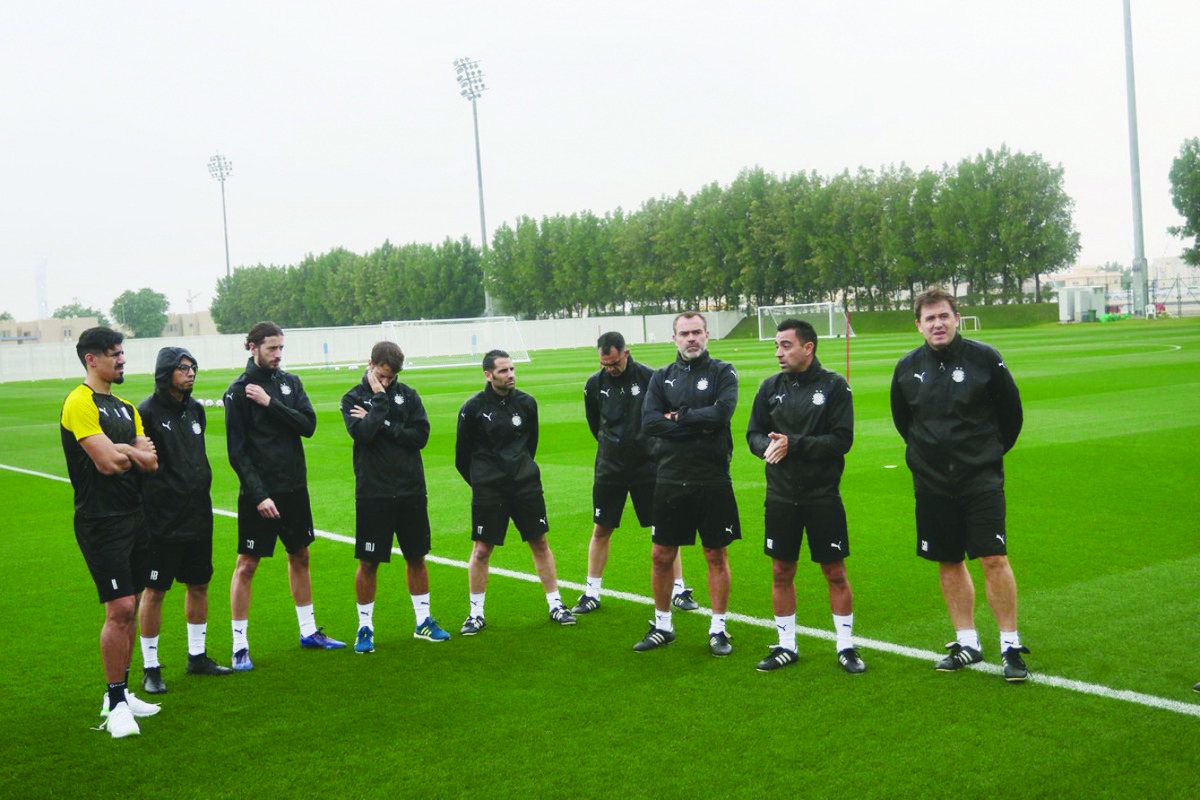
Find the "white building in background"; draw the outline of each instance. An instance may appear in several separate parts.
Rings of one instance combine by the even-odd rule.
[[[160,335],[162,338],[211,335],[217,334],[218,332],[210,312],[206,310],[189,313],[168,313],[167,322]]]
[[[74,342],[82,331],[99,324],[98,318],[94,316],[58,319],[54,318],[28,321],[0,320],[0,345],[16,345],[40,343]]]

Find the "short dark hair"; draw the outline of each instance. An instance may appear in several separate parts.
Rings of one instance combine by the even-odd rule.
[[[677,315],[672,322],[672,334],[676,333],[677,329],[677,322],[681,319],[699,318],[707,332],[707,321],[703,314],[697,311],[689,310],[690,311],[685,311]]]
[[[794,330],[797,338],[803,343],[811,342],[813,345],[813,353],[816,354],[818,343],[818,336],[813,326],[807,321],[791,318],[781,321],[777,327],[777,332],[782,332],[786,330]]]
[[[494,370],[496,360],[500,358],[511,358],[508,353],[502,350],[496,349],[486,353],[482,361],[482,366],[484,370],[490,372]]]
[[[915,318],[919,320],[921,316],[922,306],[935,304],[943,301],[948,303],[953,313],[958,314],[959,312],[955,297],[951,293],[940,287],[934,287],[925,290],[916,296],[913,303],[913,309]]]
[[[624,352],[626,348],[626,343],[622,334],[615,331],[611,331],[603,334],[597,339],[597,347],[602,354],[615,349],[619,354]]]
[[[248,351],[252,344],[257,347],[262,345],[263,341],[267,338],[273,336],[283,336],[284,332],[277,324],[271,321],[263,321],[253,325],[246,338],[245,347]]]
[[[402,371],[405,357],[399,345],[390,341],[380,341],[374,345],[371,351],[370,359],[373,364],[389,366],[396,374]]]
[[[124,334],[106,327],[101,326],[87,329],[82,332],[77,340],[76,351],[80,363],[86,367],[86,361],[85,357],[88,353],[95,355],[104,355],[111,349],[123,342]]]

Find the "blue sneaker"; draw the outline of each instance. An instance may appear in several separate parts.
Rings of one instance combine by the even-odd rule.
[[[345,643],[331,638],[323,633],[323,628],[319,628],[310,636],[300,636],[300,645],[303,648],[316,649],[339,649],[347,647]]]
[[[373,635],[373,631],[370,627],[364,626],[358,630],[354,650],[357,654],[365,654],[374,652]]]
[[[414,633],[414,638],[422,639],[435,642],[449,640],[452,636],[440,626],[437,621],[431,617],[427,617],[416,629]]]
[[[251,660],[248,648],[244,648],[235,652],[233,656],[233,663],[232,668],[236,671],[249,671],[253,669],[253,664]]]

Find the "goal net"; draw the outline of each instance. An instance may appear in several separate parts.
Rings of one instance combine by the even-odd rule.
[[[819,337],[833,337],[854,336],[853,328],[847,322],[846,316],[842,308],[831,302],[822,303],[762,306],[758,307],[758,328],[760,340],[773,340],[776,334],[778,325],[786,319],[797,319],[805,321],[812,325]]]
[[[980,321],[978,316],[962,316],[960,319],[960,326],[963,331],[979,331],[981,327]]]
[[[382,323],[382,338],[399,344],[405,355],[405,368],[428,368],[458,366],[480,366],[484,354],[495,349],[506,351],[514,362],[529,362],[530,358],[517,322],[511,315],[494,317],[407,321],[386,321]]]

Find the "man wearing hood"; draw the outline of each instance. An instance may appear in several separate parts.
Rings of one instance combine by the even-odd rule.
[[[668,645],[675,639],[671,613],[673,569],[679,546],[693,546],[699,533],[707,564],[712,615],[709,634],[710,653],[721,658],[732,653],[726,622],[730,585],[727,546],[741,537],[739,516],[730,474],[732,443],[730,424],[738,399],[738,375],[731,364],[712,358],[707,351],[708,332],[705,317],[690,310],[675,317],[672,337],[679,353],[673,363],[656,371],[649,383],[643,407],[642,427],[647,435],[660,439],[653,517],[652,582],[655,604],[654,618],[646,635],[633,647],[638,653]]]
[[[819,564],[827,581],[839,665],[852,675],[866,671],[853,642],[852,594],[844,563],[850,552],[846,516],[839,489],[846,454],[853,443],[853,408],[850,388],[843,377],[822,367],[816,356],[818,337],[811,323],[790,318],[778,324],[774,350],[781,371],[763,381],[754,401],[746,436],[751,453],[764,460],[767,483],[764,525],[764,551],[772,560],[772,598],[779,643],[757,667],[759,671],[772,671],[797,663],[795,577],[802,539],[807,535],[810,560]]]
[[[159,469],[143,481],[143,506],[151,544],[150,569],[140,608],[140,640],[144,666],[143,687],[149,694],[164,694],[168,689],[162,677],[158,650],[163,596],[176,579],[187,587],[185,598],[188,651],[186,673],[197,675],[229,675],[233,670],[217,664],[206,652],[208,585],[212,575],[213,512],[210,492],[212,475],[205,448],[206,414],[203,406],[191,396],[199,364],[189,351],[182,347],[165,347],[158,352],[155,374],[155,392],[138,406],[146,432],[157,449]]]
[[[1030,652],[1021,643],[1017,627],[1017,589],[1007,554],[1003,457],[1015,445],[1024,420],[1018,389],[1000,354],[990,346],[963,338],[958,332],[960,318],[954,296],[937,287],[919,294],[914,301],[915,322],[926,343],[903,357],[896,366],[891,385],[891,408],[894,425],[906,443],[906,461],[914,480],[918,557],[938,563],[941,588],[957,638],[946,646],[950,653],[934,666],[939,671],[956,671],[982,660],[982,649],[974,622],[975,587],[963,557],[980,560],[986,584],[986,595],[1000,630],[1000,649],[1005,680],[1014,684],[1026,680],[1029,673],[1021,654]]]
[[[426,488],[421,451],[429,440],[430,424],[417,391],[395,379],[403,367],[404,355],[397,343],[382,340],[374,345],[363,380],[342,397],[341,408],[346,428],[353,440],[353,462],[356,481],[356,531],[355,556],[360,563],[355,578],[358,619],[355,653],[373,653],[374,617],[378,564],[390,562],[393,539],[398,543],[406,563],[406,577],[415,617],[415,638],[435,642],[448,640],[450,636],[431,615],[429,581],[425,557],[432,547]]]
[[[287,551],[289,582],[300,630],[299,646],[312,649],[344,649],[344,643],[326,636],[316,624],[313,606],[309,546],[315,540],[302,437],[311,438],[316,428],[316,414],[299,377],[280,369],[284,344],[283,330],[267,320],[252,327],[245,343],[251,354],[244,372],[228,387],[224,400],[228,457],[241,482],[238,503],[238,556],[231,583],[231,620],[233,635],[233,669],[244,672],[253,669],[248,642],[248,616],[253,578],[261,559],[273,556],[277,538]]]

